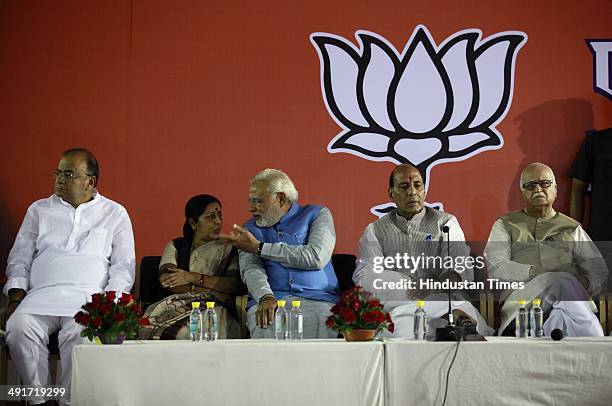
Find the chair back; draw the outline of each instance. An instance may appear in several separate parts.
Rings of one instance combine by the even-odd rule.
[[[339,288],[340,292],[355,286],[352,278],[356,267],[356,263],[357,257],[351,254],[343,254],[332,254],[332,264],[334,268],[335,273],[338,280]]]
[[[161,256],[146,256],[142,258],[140,266],[140,280],[139,299],[143,302],[143,306],[145,307],[162,299],[172,294],[173,293],[163,288],[159,282],[159,267],[161,259]]]

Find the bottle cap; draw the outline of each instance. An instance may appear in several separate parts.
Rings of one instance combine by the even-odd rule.
[[[284,300],[278,300],[277,303],[279,307],[285,307],[286,303],[286,301]]]
[[[425,304],[425,301],[421,300],[417,300],[416,305],[417,308],[423,308]]]
[[[206,308],[209,309],[214,308],[215,304],[215,302],[211,301],[207,301],[206,304]]]
[[[541,305],[541,299],[535,299],[532,301],[534,305],[539,306]]]
[[[200,302],[193,302],[191,303],[192,309],[199,309],[200,307]]]
[[[293,307],[300,307],[301,302],[297,300],[295,300],[291,302]]]
[[[519,305],[524,306],[526,304],[526,300],[524,299],[519,299],[518,302]]]

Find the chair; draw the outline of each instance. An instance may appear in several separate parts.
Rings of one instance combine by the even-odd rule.
[[[335,273],[338,280],[339,288],[340,292],[355,286],[352,278],[356,267],[356,263],[357,257],[351,254],[332,254],[332,264],[334,268]]]

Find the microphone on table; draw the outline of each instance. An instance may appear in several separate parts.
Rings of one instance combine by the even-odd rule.
[[[465,337],[465,328],[462,326],[456,326],[453,319],[451,301],[451,295],[450,282],[451,268],[447,267],[447,279],[449,283],[448,294],[448,320],[449,324],[447,326],[436,329],[436,337],[435,341],[462,341]],[[442,232],[446,234],[447,239],[447,255],[450,259],[450,236],[449,234],[450,230],[448,226],[444,225],[441,229]]]
[[[551,335],[552,340],[557,341],[559,341],[563,339],[564,338],[564,334],[562,330],[560,329],[553,329],[551,332],[550,337]]]

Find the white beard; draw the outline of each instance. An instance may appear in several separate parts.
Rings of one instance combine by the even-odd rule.
[[[261,217],[256,219],[256,225],[259,227],[270,227],[274,225],[279,222],[283,214],[280,208],[274,207],[270,207],[265,215],[262,212]]]

